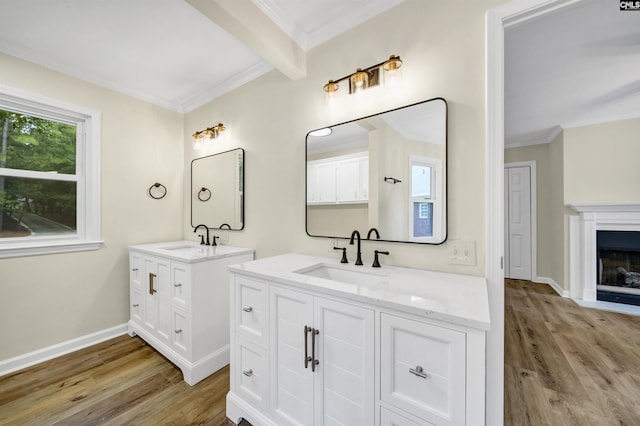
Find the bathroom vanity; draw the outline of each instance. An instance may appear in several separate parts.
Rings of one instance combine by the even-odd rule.
[[[128,333],[132,336],[138,335],[180,368],[187,383],[193,385],[229,363],[229,348],[228,265],[253,260],[254,249],[226,246],[204,246],[188,241],[170,242],[129,246],[130,272],[130,319],[128,323]]]
[[[378,268],[340,264],[338,260],[294,254],[288,254],[230,266],[231,348],[231,382],[227,400],[227,417],[236,422],[243,417],[255,425],[313,424],[318,425],[484,425],[485,389],[485,335],[490,325],[486,279],[479,277],[386,266]]]

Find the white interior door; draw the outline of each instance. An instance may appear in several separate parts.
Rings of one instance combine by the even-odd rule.
[[[532,261],[531,214],[531,167],[524,167],[510,167],[505,169],[505,253],[506,257],[505,268],[505,278],[532,280]]]

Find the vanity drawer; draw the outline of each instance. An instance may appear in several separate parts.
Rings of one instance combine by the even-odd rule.
[[[465,410],[466,381],[465,376],[466,351],[465,334],[461,332],[383,313],[381,317],[381,400],[437,425],[465,425]]]
[[[179,306],[187,310],[190,305],[191,283],[189,266],[176,263],[172,263],[171,272],[171,287],[170,289],[174,306]]]
[[[268,319],[268,288],[266,284],[259,281],[249,279],[242,277],[236,277],[235,294],[236,330],[238,334],[248,338],[255,342],[265,345],[267,341]]]
[[[129,255],[130,277],[130,285],[140,290],[142,289],[142,260],[140,255],[136,253],[132,253]]]
[[[132,287],[130,293],[130,297],[131,309],[130,316],[132,320],[140,324],[144,324],[144,300],[141,292],[137,287]]]
[[[179,353],[185,356],[190,356],[191,329],[187,313],[180,309],[172,308],[172,320],[171,339],[172,347]]]
[[[420,422],[411,420],[405,416],[396,413],[384,407],[380,407],[380,426],[435,426],[431,423],[420,421]]]
[[[237,338],[236,343],[237,347],[236,352],[236,366],[232,371],[236,374],[237,392],[241,397],[256,407],[263,410],[267,410],[267,367],[266,350],[242,338]]]

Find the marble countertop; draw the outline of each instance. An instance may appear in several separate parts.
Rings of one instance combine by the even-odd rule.
[[[390,308],[417,315],[484,330],[489,330],[490,326],[489,306],[486,279],[483,277],[390,266],[384,265],[380,268],[342,264],[336,259],[296,254],[286,254],[233,265],[229,267],[232,272],[256,278],[264,279],[289,286],[320,292],[330,295]],[[334,280],[321,276],[326,269],[333,273]]]
[[[235,256],[243,254],[253,253],[254,249],[223,245],[211,246],[201,245],[195,242],[183,240],[185,241],[178,241],[154,243],[129,246],[129,249],[149,254],[160,256],[187,263],[193,263],[222,258]]]

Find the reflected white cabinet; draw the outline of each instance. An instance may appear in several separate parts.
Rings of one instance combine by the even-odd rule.
[[[343,156],[327,158],[308,162],[307,171],[307,204],[362,203],[368,201],[369,181],[369,165],[367,152]]]
[[[130,273],[130,319],[128,323],[128,331],[131,336],[138,335],[180,368],[187,383],[193,385],[229,363],[229,341],[228,276],[227,268],[231,264],[253,260],[252,250],[231,256],[224,256],[193,262],[177,260],[170,256],[164,256],[142,245],[129,247]]]

